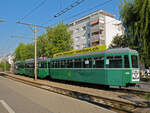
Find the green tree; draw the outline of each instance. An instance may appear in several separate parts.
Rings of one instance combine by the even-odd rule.
[[[47,56],[46,51],[47,53],[47,47],[49,46],[50,42],[48,39],[47,35],[45,34],[43,34],[39,36],[37,42],[37,49],[38,57],[46,57]]]
[[[55,53],[67,51],[72,50],[72,43],[71,36],[72,32],[68,30],[67,26],[63,23],[59,23],[57,26],[48,28],[45,33],[39,36],[37,42],[37,57],[52,57]],[[22,43],[21,42],[17,48],[16,47],[15,54],[15,61],[30,59],[30,58],[34,58],[34,44],[32,43],[26,44]]]
[[[4,61],[0,63],[0,71],[5,71],[4,68],[6,65],[6,71],[9,71],[10,69],[10,64],[8,62],[4,62]]]
[[[123,35],[116,35],[113,39],[110,45],[109,44],[109,48],[118,48],[122,47],[123,48],[128,46],[126,42],[126,40],[125,40]]]
[[[49,49],[50,48],[52,49],[51,52],[53,54],[66,51],[72,50],[72,46],[73,42],[72,43],[71,37],[72,31],[69,31],[67,26],[63,23],[62,22],[60,23],[56,26],[52,28],[48,28],[47,30],[47,34],[48,40],[49,40],[51,45],[47,48]]]
[[[68,30],[67,26],[63,23],[59,23],[57,26],[48,28],[46,31],[46,33],[39,36],[38,39],[38,56],[41,57],[52,57],[55,53],[67,51],[72,50],[72,43],[73,43],[71,39],[71,36],[72,32]]]
[[[30,43],[25,45],[26,47],[26,59],[29,59],[34,58],[34,44],[33,43]]]
[[[123,1],[120,8],[120,16],[121,14],[123,24],[125,28],[125,35],[124,35],[129,47],[133,49],[136,49],[140,54],[141,61],[146,63],[146,66],[150,66],[150,54],[149,56],[150,50],[150,42],[149,44],[150,38],[150,4],[150,0],[123,0]]]
[[[31,43],[28,44],[20,43],[18,47],[16,48],[15,53],[15,57],[14,61],[19,61],[28,59],[33,58],[34,54],[34,45]]]

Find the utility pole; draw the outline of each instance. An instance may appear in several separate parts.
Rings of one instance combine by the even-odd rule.
[[[6,60],[5,58],[4,70],[5,73],[6,71]]]
[[[37,27],[44,28],[45,29],[48,27],[44,27],[39,25],[30,24],[18,22],[15,23],[20,24],[22,24],[27,26],[34,27],[34,31],[32,28],[32,30],[34,33],[34,64],[35,62],[34,67],[34,80],[37,80]]]
[[[35,67],[34,71],[35,73],[35,80],[37,80],[37,34],[36,25],[34,25],[34,42],[35,56],[35,65],[34,63]]]
[[[4,73],[6,70],[6,60],[5,58],[4,65]],[[0,24],[2,22],[6,22],[4,20],[0,20]]]

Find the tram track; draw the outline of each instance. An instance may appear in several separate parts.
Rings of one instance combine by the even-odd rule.
[[[121,93],[125,93],[130,94],[128,93],[133,94],[139,96],[144,95],[149,93],[150,95],[150,92],[146,91],[138,90],[125,88],[119,89],[115,88],[111,88],[113,89],[110,89],[110,91],[116,91]]]
[[[138,104],[130,103],[122,101],[121,101],[114,99],[107,98],[102,96],[98,96],[90,94],[84,93],[77,91],[71,90],[70,88],[70,90],[58,87],[56,87],[52,86],[39,83],[34,81],[30,81],[19,78],[17,78],[6,73],[2,73],[6,75],[3,77],[10,79],[29,85],[39,88],[49,91],[59,94],[67,96],[78,99],[89,102],[90,103],[100,106],[107,108],[114,111],[124,113],[128,112],[133,113],[135,109],[139,108],[143,109],[141,108],[146,108],[147,106],[143,104]]]

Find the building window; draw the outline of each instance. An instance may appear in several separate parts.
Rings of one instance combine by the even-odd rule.
[[[79,28],[77,28],[73,31],[76,33],[80,32],[79,31]]]
[[[83,26],[82,29],[83,30],[85,31],[86,30],[86,26]]]
[[[100,40],[100,44],[103,45],[105,44],[105,40]]]
[[[81,38],[79,37],[75,37],[74,40],[77,41]]]

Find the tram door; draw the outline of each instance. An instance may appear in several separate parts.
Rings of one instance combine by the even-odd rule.
[[[117,55],[115,56],[107,56],[106,59],[106,78],[108,85],[117,86],[122,86],[123,80],[122,75],[123,71],[122,70],[122,56]]]

